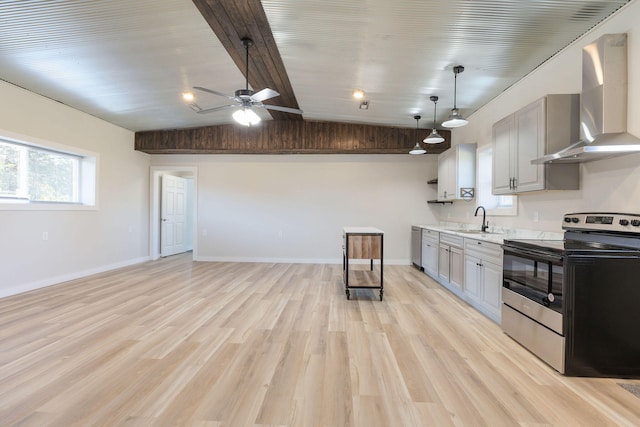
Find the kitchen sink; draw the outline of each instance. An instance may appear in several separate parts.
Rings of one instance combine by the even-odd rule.
[[[477,230],[457,229],[444,229],[447,231],[457,232],[467,234],[482,234],[487,235],[504,234],[502,233]]]

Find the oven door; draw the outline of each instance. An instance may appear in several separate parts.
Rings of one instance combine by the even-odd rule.
[[[563,300],[564,296],[563,283],[563,257],[554,253],[514,247],[505,245],[503,261],[503,287],[524,297],[531,301],[541,305],[559,313],[564,314]]]

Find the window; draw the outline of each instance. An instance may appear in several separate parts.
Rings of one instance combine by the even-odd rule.
[[[477,199],[478,205],[484,206],[488,215],[501,216],[513,216],[517,215],[517,196],[509,195],[492,195],[492,146],[490,145],[477,149],[478,166],[477,189],[478,190]]]
[[[96,157],[50,147],[31,144],[6,138],[0,138],[0,204],[28,204],[95,205]]]

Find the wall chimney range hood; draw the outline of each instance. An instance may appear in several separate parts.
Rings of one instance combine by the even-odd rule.
[[[611,157],[640,152],[640,139],[627,132],[627,34],[606,34],[583,48],[581,108],[580,109],[580,140],[557,152],[531,161],[532,164],[556,163],[582,163]]]

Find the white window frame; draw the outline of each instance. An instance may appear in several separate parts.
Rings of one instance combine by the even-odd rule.
[[[476,179],[477,185],[477,194],[476,198],[477,204],[485,207],[487,216],[517,216],[518,199],[517,195],[492,195],[492,166],[491,157],[493,153],[493,148],[490,144],[477,148],[477,175]],[[480,178],[487,176],[491,178],[489,180]],[[504,203],[511,200],[511,204]]]
[[[7,197],[0,197],[0,210],[98,210],[98,173],[99,157],[98,153],[72,147],[29,136],[18,134],[0,129],[0,139],[7,142],[42,150],[65,154],[79,158],[75,191],[78,192],[78,202],[65,202],[29,201],[23,189],[22,197],[15,198]],[[24,184],[27,180],[26,169],[21,170],[22,175],[19,180]]]

